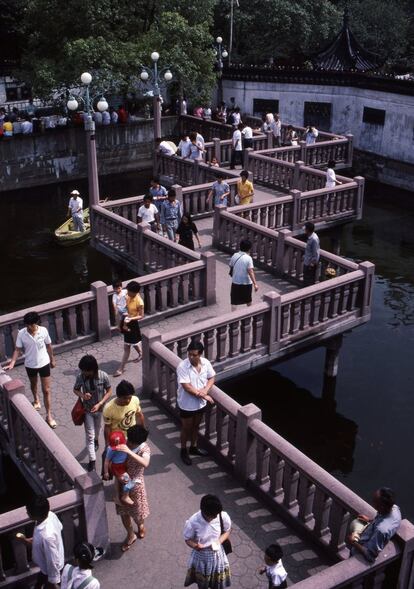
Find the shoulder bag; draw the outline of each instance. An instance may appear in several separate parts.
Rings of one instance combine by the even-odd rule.
[[[228,554],[232,553],[232,548],[231,541],[228,539],[227,539],[222,542],[222,545],[225,553]],[[223,520],[222,517],[222,513],[220,513],[219,517],[220,519],[221,535],[225,533],[224,528]]]
[[[229,274],[232,278],[234,271],[234,269],[238,261],[239,261],[242,256],[243,258],[244,253],[242,253],[237,259],[235,263],[231,266],[230,265]]]
[[[73,420],[74,425],[79,426],[83,425],[85,420],[85,415],[86,411],[80,398],[79,396],[71,412],[72,422]]]

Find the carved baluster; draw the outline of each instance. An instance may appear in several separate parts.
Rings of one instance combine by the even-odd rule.
[[[330,303],[331,303],[331,297],[332,291],[329,291],[322,294],[321,308],[320,317],[320,322],[324,322],[328,319]]]
[[[216,431],[217,435],[216,448],[220,451],[222,448],[224,442],[223,441],[223,430],[225,415],[221,408],[217,407],[216,418]]]
[[[340,301],[341,292],[342,288],[338,287],[333,290],[331,297],[331,301],[330,310],[329,314],[330,318],[336,318],[338,315],[339,299]]]
[[[144,287],[144,297],[145,313],[149,315],[156,313],[157,309],[156,300],[156,284],[149,284]],[[163,308],[159,309],[163,311]]]
[[[186,351],[188,346],[188,342],[187,338],[186,338],[179,340],[177,343],[177,353],[178,357],[183,358],[186,356]]]
[[[175,370],[171,369],[168,366],[167,371],[167,399],[169,406],[173,406],[176,399],[177,389],[177,381],[176,374]]]
[[[264,314],[260,314],[253,317],[253,333],[252,348],[255,349],[262,345],[263,324],[264,322]]]
[[[341,553],[346,547],[345,540],[349,522],[351,516],[349,512],[337,503],[334,503],[331,510],[330,525],[331,536],[330,541],[330,545],[336,553]]]
[[[292,311],[292,316],[291,321],[292,327],[291,331],[292,335],[298,333],[300,325],[301,305],[301,301],[295,301],[297,302],[293,302],[291,307]]]
[[[81,313],[82,331],[84,335],[91,333],[90,314],[90,310],[89,303],[82,303],[80,311]]]
[[[187,304],[189,301],[189,275],[188,273],[181,275],[181,279],[182,299],[182,304]]]
[[[76,307],[69,307],[66,312],[66,329],[69,339],[72,340],[77,338],[77,316]]]
[[[215,360],[214,359],[214,351],[215,333],[215,329],[211,329],[204,332],[203,334],[204,356],[211,361]]]
[[[299,512],[298,516],[301,521],[305,524],[309,524],[313,519],[313,505],[316,488],[314,484],[310,481],[303,475],[302,475],[299,482],[299,492],[298,496],[299,506]]]
[[[170,306],[175,309],[178,305],[179,287],[179,277],[176,276],[171,279],[170,284],[170,295],[171,299]]]
[[[328,496],[321,490],[317,488],[315,495],[314,508],[313,508],[315,523],[314,529],[314,533],[317,537],[321,539],[325,537],[329,532],[329,521],[330,511],[332,503],[332,499]]]
[[[290,312],[291,306],[290,304],[286,304],[282,306],[281,318],[282,322],[281,331],[281,335],[282,339],[286,337],[290,332]]]
[[[215,438],[216,434],[216,421],[217,407],[216,405],[212,405],[208,403],[205,415],[205,430],[204,435],[207,440],[213,442],[213,438]]]
[[[64,340],[63,318],[63,312],[64,311],[60,310],[54,313],[55,322],[56,338],[56,343],[62,343]]]
[[[200,299],[201,297],[201,275],[200,271],[195,271],[190,275],[190,286],[191,298],[195,301]]]
[[[238,320],[233,322],[229,326],[229,357],[236,357],[240,353],[239,336],[240,331],[239,327],[240,325]]]
[[[375,571],[373,580],[372,589],[382,589],[384,583],[385,577],[385,570],[383,567],[382,569]]]
[[[249,352],[251,348],[251,330],[252,332],[251,318],[249,317],[241,320],[241,353]]]
[[[0,328],[0,362],[3,362],[7,357],[7,338],[8,326],[3,326],[1,327]],[[1,559],[0,561],[0,568],[1,566]],[[0,575],[1,573],[1,567],[0,569]],[[11,352],[11,347],[10,350]]]
[[[283,483],[284,491],[284,497],[283,504],[289,511],[294,512],[296,509],[298,504],[297,495],[298,486],[299,478],[299,472],[295,468],[290,465],[286,465],[284,474],[285,474]]]
[[[305,329],[309,327],[310,325],[310,317],[312,298],[314,297],[307,297],[302,303],[301,307],[302,315],[300,323],[300,327],[301,329]]]
[[[285,462],[272,448],[271,450],[269,468],[270,483],[269,490],[269,494],[276,499],[284,495],[283,484],[284,476]]]
[[[256,442],[256,482],[261,486],[267,485],[270,479],[269,472],[270,450],[268,446],[257,439]]]
[[[340,303],[339,304],[338,312],[340,315],[346,313],[348,309],[349,298],[350,290],[350,285],[344,285],[341,291]]]
[[[311,326],[315,326],[319,324],[320,318],[319,320],[321,301],[321,295],[319,294],[315,294],[311,299],[311,313],[309,323]]]
[[[227,355],[226,353],[227,335],[227,325],[225,326],[221,326],[217,328],[216,335],[216,346],[217,352],[216,361],[221,361],[225,359]]]
[[[350,289],[350,293],[348,303],[348,311],[352,311],[356,309],[356,304],[358,292],[361,285],[361,282],[356,283],[354,282],[349,285]]]
[[[167,309],[168,307],[168,297],[170,289],[169,287],[170,281],[169,279],[165,280],[160,281],[158,291],[158,306],[159,310],[163,311]],[[155,303],[156,305],[156,300]],[[156,308],[155,306],[154,309]]]

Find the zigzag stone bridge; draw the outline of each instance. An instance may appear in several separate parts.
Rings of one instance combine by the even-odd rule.
[[[110,500],[110,492],[95,473],[86,473],[79,462],[85,460],[83,434],[75,429],[68,416],[73,402],[71,392],[79,358],[86,352],[96,355],[102,369],[113,373],[122,350],[108,302],[112,289],[100,281],[91,285],[91,291],[37,307],[60,355],[53,377],[54,403],[59,426],[53,433],[31,406],[27,386],[0,373],[0,429],[2,445],[34,489],[46,492],[64,524],[65,553],[69,559],[79,537],[109,548],[107,557],[95,569],[103,586],[130,585],[135,577],[141,587],[181,587],[188,552],[180,536],[184,520],[197,509],[200,496],[206,492],[218,493],[234,520],[232,567],[235,587],[256,588],[264,583],[255,572],[261,561],[263,548],[275,539],[284,546],[290,585],[303,589],[413,587],[414,527],[405,519],[397,536],[371,566],[358,557],[350,558],[345,543],[348,524],[357,513],[374,513],[370,506],[263,423],[260,410],[251,403],[243,408],[216,386],[213,393],[217,404],[207,414],[200,441],[211,453],[189,469],[178,461],[179,432],[177,426],[175,369],[191,338],[201,339],[218,373],[217,381],[318,345],[327,346],[326,372],[335,374],[341,334],[370,320],[374,266],[368,262],[356,263],[322,250],[317,284],[303,289],[302,277],[304,242],[296,238],[307,219],[316,222],[320,230],[361,218],[363,198],[363,179],[342,177],[343,184],[332,191],[324,188],[323,164],[329,159],[338,159],[346,168],[352,158],[352,137],[323,137],[310,151],[305,147],[272,149],[268,137],[255,133],[254,150],[246,152],[244,165],[250,170],[257,187],[254,205],[212,209],[206,198],[210,182],[219,174],[228,179],[233,195],[237,176],[225,166],[229,159],[228,128],[209,122],[203,128],[209,154],[220,154],[221,169],[175,157],[156,156],[155,168],[176,189],[185,209],[197,217],[203,246],[200,254],[177,245],[134,223],[141,196],[92,205],[93,246],[139,273],[146,310],[142,364],[128,363],[126,377],[134,383],[150,425],[153,459],[147,475],[151,512],[146,539],[121,557],[119,546],[125,536]],[[27,530],[28,520],[23,508],[0,515],[0,587],[29,587],[36,571],[24,548],[14,540],[16,531]],[[251,238],[260,291],[252,307],[230,313],[227,261],[242,236]],[[7,360],[25,310],[0,317],[0,360]],[[335,268],[337,277],[324,281],[326,267]],[[202,124],[186,116],[181,125]],[[21,365],[11,376],[25,378]]]

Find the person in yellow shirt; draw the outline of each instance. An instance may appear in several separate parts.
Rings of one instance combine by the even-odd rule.
[[[144,427],[145,423],[139,400],[135,393],[133,384],[123,379],[116,387],[116,398],[108,402],[105,406],[103,411],[104,429],[104,433],[106,445],[108,446],[110,433],[114,431],[122,431],[126,434],[128,429],[137,423]]]
[[[132,281],[127,284],[126,308],[127,312],[122,318],[120,324],[120,329],[124,337],[124,352],[119,369],[114,373],[114,377],[120,376],[124,372],[125,366],[129,358],[131,347],[134,347],[138,354],[138,361],[142,359],[141,342],[141,334],[139,324],[139,320],[143,318],[144,314],[144,303],[139,294],[140,286],[137,281]]]
[[[3,124],[3,132],[5,137],[9,137],[13,136],[13,125],[8,116],[7,115],[4,117]]]
[[[249,174],[247,170],[242,170],[240,174],[240,179],[237,184],[237,195],[239,199],[239,205],[245,205],[253,203],[254,190],[252,182],[248,180]]]

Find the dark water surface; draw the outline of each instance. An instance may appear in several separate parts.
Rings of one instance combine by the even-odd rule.
[[[385,485],[395,489],[405,517],[414,520],[414,476],[412,464],[414,435],[414,194],[371,183],[368,188],[363,220],[344,228],[341,240],[341,253],[357,260],[371,260],[376,266],[372,321],[344,336],[334,400],[328,396],[322,397],[323,381],[324,351],[319,349],[276,365],[270,370],[259,371],[247,378],[225,382],[220,386],[242,404],[253,402],[262,409],[264,421],[343,482],[369,501],[373,489]],[[328,249],[330,241],[324,233],[321,244]]]
[[[87,207],[87,180],[0,193],[0,250],[2,254],[2,286],[0,290],[0,314],[27,307],[31,305],[54,300],[87,291],[91,282],[102,280],[108,284],[117,278],[126,279],[132,276],[128,271],[111,262],[107,257],[97,252],[87,243],[65,248],[56,244],[53,238],[53,231],[65,221],[70,191],[77,187],[84,199],[84,207]],[[150,172],[105,177],[100,180],[100,188],[101,198],[123,198],[143,193],[149,185]]]
[[[414,194],[371,183],[367,189],[364,219],[343,229],[341,240],[342,254],[357,260],[369,260],[376,263],[376,273],[372,322],[344,336],[334,400],[327,395],[322,398],[324,351],[320,348],[267,370],[224,383],[221,387],[242,403],[254,402],[262,409],[264,421],[358,493],[368,499],[373,489],[382,485],[394,486],[405,516],[414,519],[414,477],[411,458],[414,441],[414,204]],[[87,245],[64,249],[54,244],[50,234],[65,219],[68,194],[75,187],[86,193],[86,181],[0,194],[0,238],[4,278],[0,292],[0,313],[6,312],[86,291],[93,280],[103,280],[108,283],[117,277],[128,278],[128,274]],[[149,175],[141,173],[102,179],[101,196],[124,197],[142,193],[148,185]],[[329,235],[322,235],[323,247],[330,248]]]

